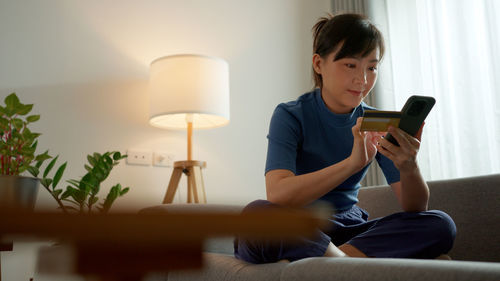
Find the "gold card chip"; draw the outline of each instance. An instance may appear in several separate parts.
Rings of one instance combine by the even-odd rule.
[[[398,127],[402,116],[401,112],[397,111],[387,111],[369,110],[365,110],[363,117],[363,119],[360,130],[363,131],[369,131],[386,132],[389,126]]]

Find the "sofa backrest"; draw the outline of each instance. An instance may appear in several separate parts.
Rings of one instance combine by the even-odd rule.
[[[500,262],[500,174],[489,175],[448,180],[428,181],[430,192],[429,209],[437,209],[448,213],[454,220],[457,227],[457,235],[453,249],[449,254],[453,259],[462,260],[489,261]],[[361,188],[359,195],[359,206],[367,210],[370,214],[370,218],[379,217],[402,211],[389,185]]]

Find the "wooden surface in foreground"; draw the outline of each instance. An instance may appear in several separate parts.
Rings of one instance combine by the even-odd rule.
[[[325,220],[318,215],[309,211],[293,209],[262,210],[244,214],[216,212],[184,212],[147,214],[127,213],[118,213],[103,215],[66,215],[61,213],[41,212],[25,212],[20,210],[0,209],[0,238],[17,239],[15,238],[46,239],[59,242],[57,246],[47,247],[41,250],[39,258],[39,271],[46,273],[70,273],[100,276],[101,280],[139,280],[148,272],[163,272],[171,270],[200,268],[202,264],[203,241],[208,238],[233,236],[237,235],[251,238],[280,239],[314,235],[316,230],[322,227]]]

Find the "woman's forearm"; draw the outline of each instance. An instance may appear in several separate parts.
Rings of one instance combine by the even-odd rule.
[[[348,178],[358,171],[356,167],[350,163],[349,158],[325,168],[314,172],[297,176],[293,175],[276,180],[266,178],[266,187],[268,200],[279,205],[294,207],[301,207],[311,203],[338,186]]]
[[[429,196],[429,189],[418,168],[413,171],[409,172],[400,172],[401,182],[401,202],[403,210],[408,212],[413,211],[426,211],[428,206]]]

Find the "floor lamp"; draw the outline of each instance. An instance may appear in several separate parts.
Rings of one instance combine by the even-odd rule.
[[[164,198],[163,203],[172,203],[182,174],[186,174],[188,183],[187,198],[187,203],[206,203],[206,196],[203,183],[202,168],[206,167],[206,161],[192,160],[192,135],[193,129],[205,129],[223,126],[229,124],[229,70],[228,63],[224,60],[219,58],[199,55],[175,55],[158,58],[150,64],[150,82],[149,86],[150,102],[150,125],[161,128],[179,130],[187,130],[187,160],[174,162],[174,169]]]

